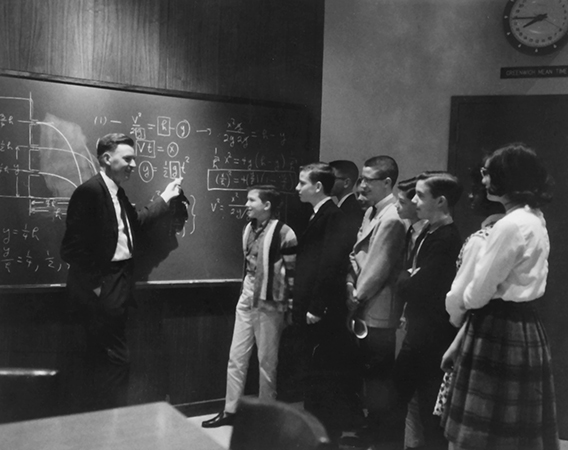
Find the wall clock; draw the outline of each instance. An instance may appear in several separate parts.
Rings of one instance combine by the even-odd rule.
[[[505,7],[503,15],[503,22],[506,38],[513,47],[523,53],[531,55],[547,55],[561,48],[568,39],[568,0],[509,0]]]

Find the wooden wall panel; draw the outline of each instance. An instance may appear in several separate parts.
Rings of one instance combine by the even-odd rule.
[[[181,1],[171,0],[162,3],[160,21],[160,46],[157,63],[160,67],[160,85],[167,89],[228,95],[220,91],[220,63],[219,50],[221,37],[219,32],[220,28],[219,18],[220,12],[219,0],[201,1]]]
[[[156,87],[158,82],[159,26],[159,9],[160,3],[152,0],[129,0],[125,1],[109,0],[95,0],[94,19],[93,59],[94,63],[92,78],[105,81]]]

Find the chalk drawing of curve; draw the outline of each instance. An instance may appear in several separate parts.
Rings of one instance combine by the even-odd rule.
[[[38,153],[36,160],[36,168],[39,168],[39,174],[44,178],[45,182],[53,197],[70,197],[75,188],[98,172],[98,163],[87,147],[87,140],[79,125],[59,118],[47,112],[44,120],[35,122],[40,128],[40,135]]]

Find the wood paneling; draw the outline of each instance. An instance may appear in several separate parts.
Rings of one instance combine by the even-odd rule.
[[[189,92],[303,104],[309,112],[310,149],[319,148],[323,43],[324,0],[3,0],[0,4],[0,68],[4,69]],[[227,362],[238,287],[231,287],[146,290],[139,292],[140,307],[129,320],[129,335],[133,356],[133,368],[128,395],[130,404],[169,398],[173,404],[182,404],[223,397]],[[65,369],[67,380],[62,386],[62,395],[72,402],[75,389],[81,389],[80,381],[72,380],[83,349],[81,327],[66,320],[63,292],[0,294],[0,365],[45,366]]]
[[[131,310],[127,331],[132,361],[127,397],[128,405],[168,399],[173,404],[179,405],[221,398],[224,394],[227,362],[234,321],[234,310],[240,287],[233,286],[210,288],[142,290],[137,292],[138,307]],[[0,304],[0,367],[41,367],[60,370],[60,393],[62,413],[77,412],[84,406],[79,400],[88,380],[84,365],[84,335],[81,325],[67,317],[63,293],[38,295],[4,294]]]

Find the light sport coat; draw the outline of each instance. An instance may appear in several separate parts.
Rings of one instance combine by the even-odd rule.
[[[396,300],[396,282],[402,267],[403,256],[405,244],[405,227],[396,210],[394,196],[390,195],[380,205],[372,219],[370,218],[373,208],[369,208],[366,212],[356,242],[350,255],[350,270],[347,281],[352,282],[357,290],[357,297],[361,303],[356,315],[365,321],[369,327],[386,328],[397,328],[402,311],[402,304]]]

